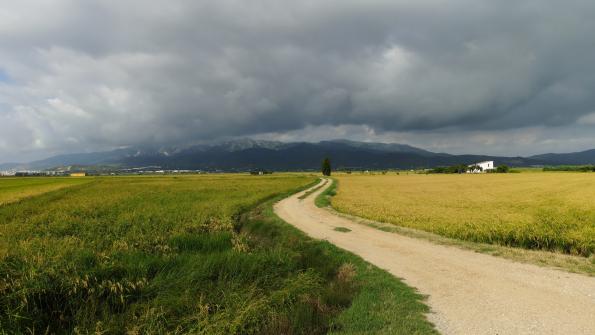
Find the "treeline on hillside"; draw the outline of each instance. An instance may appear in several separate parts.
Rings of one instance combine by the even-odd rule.
[[[473,171],[483,171],[480,166],[469,166],[461,164],[457,165],[443,167],[437,167],[428,171],[428,173],[445,174],[457,174],[465,173]],[[510,168],[506,165],[501,165],[495,168],[497,169],[489,170],[484,171],[490,173],[506,173],[510,172]]]
[[[558,166],[548,166],[543,168],[543,171],[561,171],[582,172],[595,172],[595,165],[562,165]]]

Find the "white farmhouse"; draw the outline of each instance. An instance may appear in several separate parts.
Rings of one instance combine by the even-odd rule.
[[[494,168],[494,161],[482,161],[484,162],[480,162],[473,164],[472,164],[467,167],[473,168],[468,171],[468,173],[478,173],[485,172],[488,170],[493,170]]]

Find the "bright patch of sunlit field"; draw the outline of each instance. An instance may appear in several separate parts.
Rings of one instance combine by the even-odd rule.
[[[65,187],[82,184],[90,181],[90,179],[84,179],[65,177],[61,178],[31,177],[26,178],[0,178],[0,205],[20,200],[21,199],[40,194],[60,189]]]
[[[460,175],[402,174],[389,173],[374,175],[353,174],[349,175],[338,175],[338,193],[332,200],[332,206],[340,211],[374,220],[427,231],[458,239],[534,249],[543,249],[587,256],[595,252],[595,173],[533,173]]]

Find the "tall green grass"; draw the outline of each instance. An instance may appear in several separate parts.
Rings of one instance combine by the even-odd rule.
[[[191,334],[322,334],[330,332],[357,333],[395,329],[402,333],[433,333],[432,326],[423,318],[427,309],[421,302],[421,297],[385,272],[370,266],[357,257],[341,251],[327,243],[313,241],[274,216],[270,200],[313,183],[315,178],[287,175],[257,177],[234,175],[223,176],[99,178],[89,183],[55,191],[0,207],[0,332],[11,334],[52,333],[152,334],[156,333]],[[395,313],[386,310],[389,305]]]
[[[312,183],[312,178],[297,176],[260,177],[242,176],[217,177],[113,178],[98,179],[93,182],[56,191],[0,207],[0,327],[10,333],[45,332],[91,332],[99,330],[111,333],[136,332],[212,332],[219,328],[222,332],[249,333],[261,328],[263,308],[270,308],[264,302],[274,296],[281,294],[291,286],[289,275],[298,271],[295,261],[285,253],[257,250],[248,246],[244,236],[238,233],[240,213],[273,195]]]

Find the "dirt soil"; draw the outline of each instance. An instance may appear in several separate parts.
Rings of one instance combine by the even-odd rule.
[[[595,334],[595,278],[532,265],[520,263],[455,247],[434,244],[428,241],[386,232],[357,223],[347,218],[337,216],[330,211],[315,206],[313,199],[331,185],[327,184],[303,200],[297,199],[307,191],[296,194],[277,203],[274,208],[278,216],[314,238],[326,240],[361,257],[367,261],[393,274],[428,297],[427,303],[433,311],[428,317],[442,334]],[[344,229],[334,230],[338,227],[348,228],[350,232]]]

